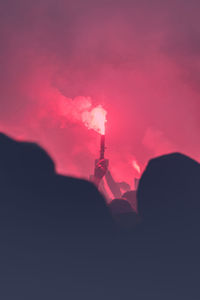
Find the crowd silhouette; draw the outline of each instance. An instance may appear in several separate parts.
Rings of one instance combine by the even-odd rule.
[[[54,163],[45,150],[33,143],[17,141],[1,133],[0,138],[0,235],[1,242],[0,253],[0,296],[1,300],[20,299],[50,299],[103,299],[199,299],[200,295],[199,286],[199,256],[200,246],[199,242],[200,226],[200,166],[198,162],[180,153],[174,153],[155,158],[150,161],[141,177],[137,191],[128,191],[115,199],[108,205],[96,186],[106,173],[105,164],[98,165],[94,173],[94,183],[57,174],[55,168]]]

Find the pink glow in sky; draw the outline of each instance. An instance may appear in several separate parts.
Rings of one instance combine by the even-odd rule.
[[[200,87],[199,83],[200,65],[200,20],[199,16],[200,2],[193,0],[189,1],[171,0],[167,1],[157,0],[148,1],[142,0],[115,0],[107,1],[85,0],[66,1],[62,0],[34,0],[0,1],[0,33],[1,37],[0,56],[1,63],[0,76],[0,130],[17,137],[35,141],[45,147],[56,162],[57,168],[60,172],[76,176],[89,177],[94,165],[94,159],[98,158],[99,146],[99,135],[93,130],[88,130],[79,117],[84,110],[101,106],[107,111],[106,138],[106,157],[110,160],[109,165],[116,180],[133,183],[134,176],[139,176],[129,161],[134,157],[142,169],[150,158],[170,151],[180,151],[200,160],[200,141],[199,137],[200,125]]]

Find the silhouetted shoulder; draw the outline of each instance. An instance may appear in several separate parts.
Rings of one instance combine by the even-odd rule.
[[[94,185],[88,181],[60,175],[56,175],[53,179],[52,177],[51,192],[56,196],[57,194],[57,199],[62,202],[63,207],[65,207],[69,213],[69,218],[71,219],[73,215],[74,221],[76,218],[78,223],[79,222],[82,227],[85,225],[95,230],[97,227],[103,231],[107,226],[107,231],[112,226],[112,222],[108,207],[107,206],[105,200]]]

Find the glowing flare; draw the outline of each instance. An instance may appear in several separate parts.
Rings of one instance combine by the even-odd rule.
[[[103,135],[105,134],[105,124],[107,120],[106,119],[107,111],[100,105],[90,110],[92,111],[87,111],[82,114],[82,119],[86,127],[88,127],[88,129],[92,129],[99,133]]]
[[[136,160],[133,160],[132,163],[132,165],[136,171],[140,174],[141,174],[141,169],[139,165]]]
[[[105,129],[106,117],[107,113],[105,109],[100,105],[99,105],[95,107],[93,106],[92,101],[90,97],[86,97],[80,96],[73,99],[65,97],[61,94],[57,94],[56,104],[56,108],[54,102],[53,103],[53,104],[55,108],[55,113],[64,118],[60,119],[61,125],[62,128],[66,127],[66,125],[67,121],[74,122],[83,122],[85,126],[89,129],[93,129],[94,130],[102,135],[106,134],[105,133]]]

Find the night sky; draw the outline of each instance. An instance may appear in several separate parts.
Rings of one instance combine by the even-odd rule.
[[[200,122],[200,20],[199,16],[200,1],[172,0],[165,1],[159,0],[118,1],[58,0],[16,0],[0,1],[0,130],[16,138],[34,141],[45,147],[56,162],[58,172],[87,178],[92,171],[95,158],[99,157],[99,135],[94,131],[88,130],[76,115],[76,104],[89,99],[93,106],[102,105],[107,111],[107,121],[106,136],[107,150],[106,155],[110,160],[110,168],[117,180],[126,180],[133,183],[133,177],[138,175],[131,162],[135,158],[143,169],[149,159],[157,155],[173,151],[180,151],[200,161],[200,140],[199,136]],[[62,107],[63,101],[70,109],[63,114]]]

